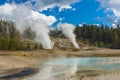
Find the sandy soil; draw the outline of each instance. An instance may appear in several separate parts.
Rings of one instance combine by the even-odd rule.
[[[47,50],[31,51],[0,51],[0,71],[6,69],[17,68],[26,67],[36,64],[41,61],[43,61],[49,57],[52,56],[52,57],[61,56],[71,56],[84,57],[82,56],[87,57],[104,57],[102,56],[108,57],[112,56],[112,57],[114,56],[119,57],[120,55],[120,50],[104,49],[96,49],[90,50],[92,49],[86,49],[78,50],[74,51],[74,49],[70,49],[62,50],[58,49],[54,49],[52,50]]]
[[[94,48],[86,47],[84,50],[84,48],[79,50],[75,49],[64,49],[66,50],[62,49],[64,50],[57,49],[51,50],[52,53],[57,54],[69,56],[73,56],[82,57],[116,57],[120,56],[120,50],[111,49],[107,49],[101,48],[103,49],[98,48]]]
[[[47,50],[31,51],[0,51],[0,77],[4,75],[12,74],[18,72],[20,70],[26,68],[35,67],[37,67],[33,65],[40,63],[41,63],[46,60],[51,56],[53,57],[62,56],[70,56],[85,57],[91,57],[95,56],[100,57],[104,57],[102,56],[108,57],[113,56],[111,57],[115,56],[119,57],[120,55],[120,50],[104,49],[95,48],[89,47],[85,47],[87,48],[83,48],[79,50],[74,49],[70,48],[55,49],[51,50]],[[95,79],[93,79],[93,80],[98,80],[100,79],[97,79],[98,77],[99,76],[95,76]],[[111,74],[107,74],[108,78]],[[117,76],[119,75],[120,77],[120,74],[117,74],[115,75],[114,76],[118,75]],[[91,80],[92,80],[92,79],[93,78],[91,76],[91,79],[89,79],[88,80]],[[102,75],[100,76],[99,77],[104,76]],[[71,78],[70,80],[72,80]],[[87,79],[83,79],[86,80]]]
[[[103,70],[105,71],[102,70],[93,70],[92,72],[92,70],[88,72],[86,71],[81,72],[83,71],[79,72],[81,71],[79,71],[76,76],[73,77],[80,76],[75,80],[120,80],[120,70],[108,71]]]
[[[0,77],[1,77],[13,74],[18,73],[23,70],[27,68],[35,68],[37,67],[33,65],[35,65],[42,62],[46,60],[49,55],[49,54],[43,52],[45,51],[40,52],[42,51],[0,51]]]

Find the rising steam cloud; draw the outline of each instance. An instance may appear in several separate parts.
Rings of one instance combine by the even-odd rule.
[[[0,18],[1,18],[8,21],[13,21],[15,24],[17,29],[18,29],[22,34],[24,30],[29,27],[35,32],[37,36],[35,40],[36,41],[41,43],[45,49],[52,49],[53,45],[52,47],[52,43],[48,34],[49,34],[49,30],[48,26],[52,25],[56,20],[56,18],[52,16],[47,16],[43,14],[33,10],[29,8],[23,4],[11,4],[5,3],[4,5],[0,6]]]
[[[49,29],[48,27],[52,25],[55,21],[56,23],[56,18],[53,16],[46,16],[46,15],[36,11],[37,10],[31,10],[33,9],[29,7],[24,4],[20,4],[10,3],[12,4],[5,3],[5,4],[0,6],[0,18],[4,19],[5,20],[14,22],[17,29],[22,33],[23,33],[23,31],[29,27],[36,33],[36,36],[35,41],[41,43],[45,49],[52,49],[53,47],[53,45],[49,36]],[[65,36],[69,38],[69,39],[72,43],[75,46],[73,47],[79,48],[79,46],[76,41],[74,31],[74,26],[71,24],[63,23],[65,24],[60,23],[57,26],[57,27],[61,27],[62,28],[62,32]]]
[[[76,41],[76,38],[74,37],[76,37],[74,33],[75,26],[71,24],[65,23],[60,23],[57,25],[57,29],[61,29],[63,34],[67,37],[69,37],[67,38],[71,41],[75,48],[80,48]]]

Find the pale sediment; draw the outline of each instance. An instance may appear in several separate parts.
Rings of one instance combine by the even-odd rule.
[[[7,78],[11,76],[15,75],[21,71],[28,68],[32,68],[30,69],[36,68],[36,64],[40,64],[48,59],[49,59],[49,57],[57,58],[59,56],[76,57],[74,56],[81,57],[102,57],[100,56],[109,57],[113,57],[117,56],[119,58],[114,59],[111,60],[113,61],[108,62],[104,62],[100,64],[107,64],[105,63],[113,64],[116,59],[115,65],[116,64],[119,63],[120,50],[104,49],[94,49],[88,48],[86,49],[82,49],[79,51],[75,51],[72,49],[67,49],[63,50],[59,49],[47,50],[31,51],[0,51],[0,78],[1,78],[0,80],[3,80],[1,79],[3,78]],[[91,79],[96,80],[101,80],[97,78],[101,78],[101,76],[105,78],[106,79],[102,79],[105,80],[109,77],[113,79],[114,78],[118,78],[115,80],[120,80],[119,75],[120,77],[120,71],[118,70],[119,71],[114,70],[112,73],[112,71],[107,73],[102,73],[104,72],[98,71],[101,73],[90,76],[86,75],[83,75],[84,72],[77,72],[77,74],[75,75],[73,75],[69,77],[68,76],[63,79],[64,80],[93,80]],[[50,80],[58,80],[58,77],[53,78],[49,79]],[[31,72],[32,73],[27,75],[29,76],[33,76],[31,74],[34,74]],[[86,74],[92,75],[91,74],[88,70],[89,73]],[[13,80],[17,80],[15,77]],[[17,79],[20,80],[20,79],[21,78]],[[20,70],[15,70],[18,69]],[[108,80],[110,80],[109,78]],[[118,59],[118,62],[117,60]],[[6,79],[3,79],[4,80]]]

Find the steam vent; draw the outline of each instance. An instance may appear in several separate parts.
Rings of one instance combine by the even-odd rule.
[[[54,48],[71,48],[75,49],[75,48],[72,43],[71,43],[69,39],[65,38],[53,38],[52,40],[54,43]]]

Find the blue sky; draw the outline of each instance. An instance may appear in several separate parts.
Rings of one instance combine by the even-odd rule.
[[[64,9],[61,11],[59,11],[59,6],[55,6],[51,8],[49,8],[45,10],[40,11],[40,13],[42,13],[49,16],[50,15],[54,16],[57,20],[57,23],[56,21],[55,25],[60,22],[66,23],[70,23],[76,25],[84,23],[91,24],[102,24],[100,23],[105,24],[111,26],[113,24],[109,19],[108,21],[108,16],[112,18],[115,17],[111,15],[114,15],[113,12],[110,12],[107,14],[106,15],[105,8],[102,8],[100,7],[101,3],[99,1],[95,0],[81,0],[81,1],[70,4],[71,7],[72,5],[72,9]],[[17,0],[16,3],[22,3],[28,0]],[[3,4],[6,3],[6,0],[1,0],[0,3],[1,6]]]
[[[52,10],[43,11],[44,14],[48,15],[52,15],[56,16],[57,19],[62,18],[66,18],[61,21],[64,22],[71,23],[75,25],[76,25],[84,23],[91,24],[99,24],[103,23],[104,24],[111,25],[111,23],[106,19],[106,15],[104,11],[104,9],[99,9],[100,3],[95,0],[83,0],[80,2],[72,5],[74,9],[75,8],[76,10],[75,11],[71,10],[65,10],[61,12],[59,12],[57,8],[55,8]]]

